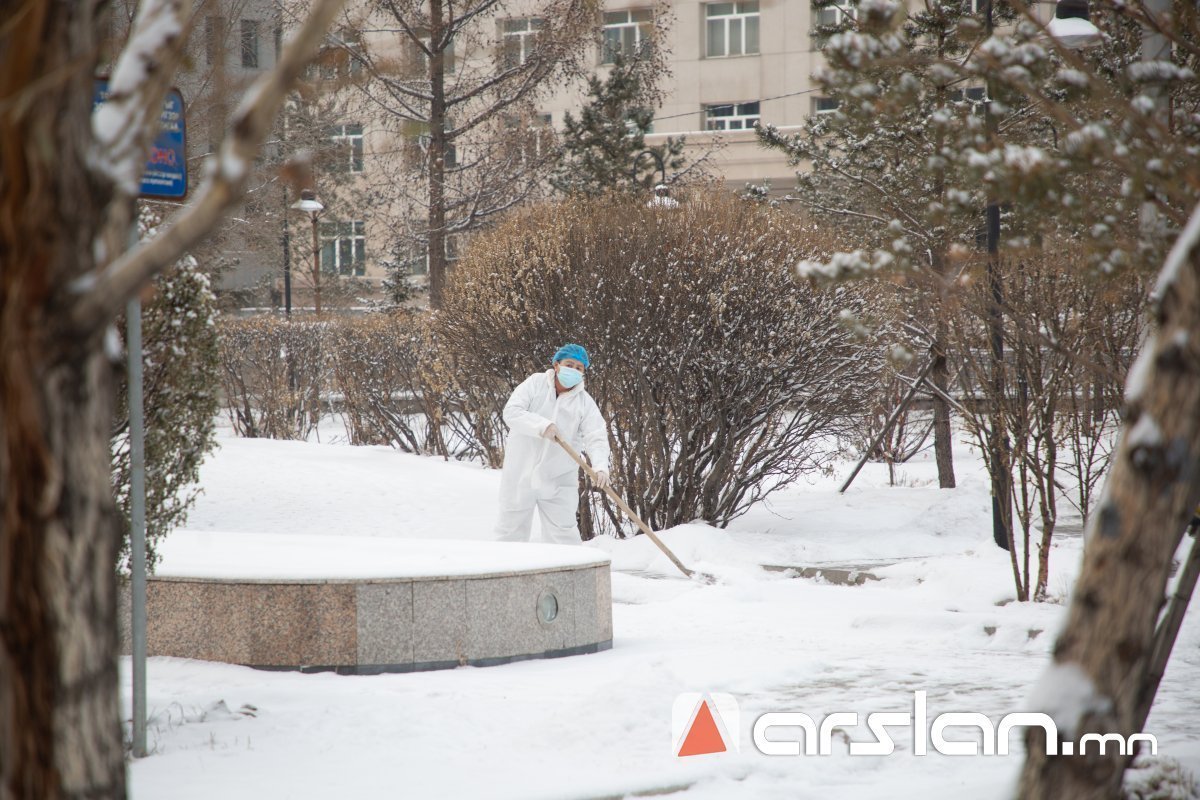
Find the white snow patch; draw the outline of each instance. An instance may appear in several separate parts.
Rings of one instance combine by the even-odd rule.
[[[1193,210],[1188,222],[1184,229],[1176,240],[1158,277],[1153,292],[1153,296],[1156,300],[1162,298],[1166,292],[1176,281],[1185,263],[1190,261],[1192,250],[1200,246],[1200,205],[1197,205]]]
[[[1078,664],[1073,662],[1062,663],[1052,662],[1043,672],[1029,697],[1028,704],[1030,710],[1048,714],[1054,721],[1060,737],[1074,738],[1079,722],[1084,715],[1090,713],[1106,713],[1111,707],[1111,701],[1099,693],[1090,678]]]
[[[1146,339],[1132,365],[1127,376],[1124,395],[1127,402],[1136,402],[1142,397],[1147,385],[1153,362],[1153,352],[1156,346],[1156,336],[1152,334]]]
[[[575,551],[612,554],[613,648],[603,653],[494,667],[366,677],[266,672],[236,666],[172,658],[149,658],[150,757],[130,762],[131,797],[186,800],[395,796],[526,800],[618,796],[670,789],[678,800],[793,797],[801,785],[805,796],[858,800],[925,800],[957,794],[983,800],[1007,800],[1022,763],[1019,745],[1011,758],[913,757],[913,733],[896,727],[897,753],[886,758],[769,758],[758,753],[750,739],[754,719],[768,711],[800,711],[817,718],[832,710],[907,711],[916,688],[927,692],[929,713],[980,711],[995,720],[1021,705],[1031,680],[1050,661],[1051,635],[1066,611],[1059,603],[1015,603],[1010,556],[993,545],[989,485],[979,454],[958,436],[955,443],[956,490],[940,490],[931,449],[896,467],[896,486],[890,486],[887,465],[869,462],[845,495],[837,492],[854,459],[839,460],[832,475],[814,474],[758,503],[724,530],[691,523],[661,533],[686,565],[721,577],[714,586],[684,579],[646,537],[593,541]],[[394,539],[489,539],[498,509],[499,471],[379,448],[233,438],[223,426],[220,449],[201,468],[202,495],[189,517],[187,531],[239,536],[279,535],[278,558],[290,547],[328,563],[331,550],[302,544],[307,536]],[[741,751],[680,760],[670,751],[671,709],[677,694],[692,691],[729,692],[741,705]],[[1147,728],[1159,736],[1160,748],[1196,771],[1200,761],[1195,725],[1200,665],[1176,658],[1165,678]],[[758,564],[860,568],[883,579],[855,587],[761,570]],[[1049,585],[1053,594],[1064,594],[1079,569],[1080,538],[1055,536]],[[1188,615],[1180,634],[1180,653],[1200,647],[1200,615]],[[129,659],[121,660],[123,719],[130,719]]]
[[[1162,446],[1163,436],[1161,429],[1150,414],[1146,413],[1140,416],[1137,422],[1129,432],[1128,437],[1128,443],[1130,447],[1153,447]]]
[[[161,544],[162,561],[154,574],[165,577],[241,580],[309,580],[392,579],[490,575],[523,571],[607,564],[610,558],[593,548],[536,543],[487,542],[444,539],[415,539],[384,537],[213,532],[176,532]]]

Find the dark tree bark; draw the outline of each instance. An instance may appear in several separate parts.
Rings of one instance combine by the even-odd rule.
[[[443,47],[432,47],[430,58],[430,146],[428,152],[428,190],[429,196],[428,239],[430,304],[433,309],[441,308],[446,276],[446,196],[445,191],[446,161],[449,145],[446,133],[446,53]],[[442,0],[430,0],[430,37],[432,42],[440,42],[444,34],[444,26]]]
[[[938,336],[933,345],[933,365],[930,371],[930,380],[940,393],[935,393],[932,400],[934,412],[934,448],[940,488],[956,488],[956,483],[953,465],[950,407],[944,397],[949,391],[949,372],[945,351],[947,336],[943,334]],[[938,326],[940,330],[946,326],[940,320]]]
[[[106,127],[111,136],[96,135],[92,121],[93,77],[107,28],[100,3],[28,0],[0,6],[0,313],[0,798],[124,798],[126,782],[117,679],[116,570],[120,531],[111,485],[109,451],[115,384],[103,340],[117,314],[142,285],[202,237],[244,191],[247,170],[282,101],[338,9],[336,1],[318,2],[274,69],[254,84],[254,101],[240,109],[215,171],[196,198],[167,231],[135,251],[123,252],[137,187],[137,167],[156,132],[163,95],[180,57],[189,5],[181,0],[145,5],[136,25],[137,50],[122,54],[113,75],[138,76],[108,101],[123,125]]]
[[[1055,665],[1076,665],[1088,676],[1102,702],[1081,711],[1074,739],[1085,733],[1118,733],[1126,737],[1140,731],[1151,675],[1156,625],[1163,606],[1170,565],[1200,496],[1200,309],[1200,212],[1197,208],[1158,278],[1157,297],[1157,333],[1150,338],[1130,373],[1127,389],[1126,423],[1102,500],[1089,520],[1082,570],[1075,587],[1066,625],[1054,648]],[[1043,731],[1039,727],[1027,737],[1028,754],[1017,795],[1024,800],[1114,800],[1120,797],[1123,774],[1133,755],[1120,755],[1111,745],[1106,755],[1046,757]]]
[[[0,31],[0,199],[0,477],[3,513],[0,533],[0,791],[6,798],[124,797],[125,775],[119,720],[115,628],[115,567],[119,535],[108,470],[108,440],[112,417],[113,374],[99,341],[101,330],[73,331],[63,313],[72,281],[95,267],[93,245],[110,193],[90,177],[92,71],[72,63],[78,54],[97,51],[98,7],[90,3],[27,3],[5,9],[7,33]],[[32,85],[55,75],[33,95]]]

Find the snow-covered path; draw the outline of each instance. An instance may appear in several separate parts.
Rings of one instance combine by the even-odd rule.
[[[991,545],[988,493],[978,461],[965,448],[957,453],[960,489],[944,492],[932,487],[932,463],[905,465],[903,487],[886,487],[883,470],[870,464],[846,496],[836,495],[837,475],[787,490],[722,532],[693,524],[664,533],[683,561],[723,578],[715,587],[683,581],[647,540],[597,542],[613,556],[614,649],[595,655],[439,672],[363,677],[277,673],[179,659],[150,659],[151,755],[130,767],[134,798],[599,798],[675,789],[671,797],[1007,798],[1022,750],[1014,736],[1013,757],[913,757],[911,731],[892,728],[898,752],[888,757],[850,757],[839,740],[830,756],[770,757],[758,753],[751,741],[752,722],[765,711],[802,711],[817,720],[834,711],[912,711],[914,690],[927,691],[930,718],[944,711],[982,711],[994,719],[1019,708],[1047,658],[1063,605],[1013,603],[1007,555]],[[375,448],[223,439],[223,448],[202,470],[205,491],[188,526],[193,530],[479,539],[489,536],[499,474]],[[1200,772],[1200,743],[1193,732],[1200,715],[1200,613],[1192,610],[1149,723],[1162,753]],[[671,709],[677,693],[728,692],[740,702],[741,752],[677,759],[671,752]],[[873,571],[885,579],[856,588],[762,572],[757,563],[809,564],[896,562]],[[1055,548],[1052,593],[1065,594],[1077,564],[1080,541],[1068,538]],[[869,741],[864,724],[851,736]]]

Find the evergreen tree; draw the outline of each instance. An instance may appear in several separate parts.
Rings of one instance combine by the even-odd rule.
[[[382,301],[371,303],[372,307],[382,311],[394,311],[402,308],[415,297],[418,291],[412,280],[412,270],[410,261],[403,259],[398,259],[385,263],[386,275],[382,283]]]
[[[839,271],[855,271],[893,265],[911,268],[912,324],[922,330],[935,362],[929,378],[943,396],[949,388],[948,333],[945,305],[952,277],[951,248],[973,245],[986,201],[979,186],[964,178],[964,169],[950,154],[963,138],[983,129],[980,107],[982,87],[943,65],[963,62],[984,37],[980,29],[968,36],[963,21],[971,17],[964,4],[931,2],[916,7],[906,16],[902,6],[876,3],[860,7],[844,5],[817,21],[817,40],[829,65],[815,76],[823,95],[814,114],[797,134],[785,135],[771,126],[759,129],[760,142],[786,153],[794,164],[811,165],[800,174],[796,197],[815,217],[836,228],[845,238],[865,247],[838,262]],[[935,393],[935,445],[940,487],[954,487],[949,403]]]
[[[663,145],[647,147],[644,136],[651,130],[658,91],[660,65],[656,59],[636,57],[630,60],[618,55],[607,78],[590,77],[586,102],[577,119],[569,112],[565,113],[561,164],[550,182],[560,192],[595,194],[633,184],[648,189],[656,183],[660,162],[666,171],[677,172],[684,166],[684,137],[669,137]],[[654,154],[653,158],[643,155],[648,150]]]

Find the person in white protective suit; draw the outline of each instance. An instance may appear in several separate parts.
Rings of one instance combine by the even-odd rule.
[[[586,350],[578,344],[565,344],[552,358],[553,368],[530,376],[517,387],[504,407],[503,418],[509,427],[501,481],[500,511],[496,529],[496,539],[504,541],[530,541],[534,510],[539,512],[544,539],[554,543],[581,544],[576,516],[578,503],[578,466],[553,438],[556,434],[574,447],[587,453],[598,476],[598,489],[608,484],[610,452],[605,421],[592,397],[586,392],[583,377],[590,364]]]

